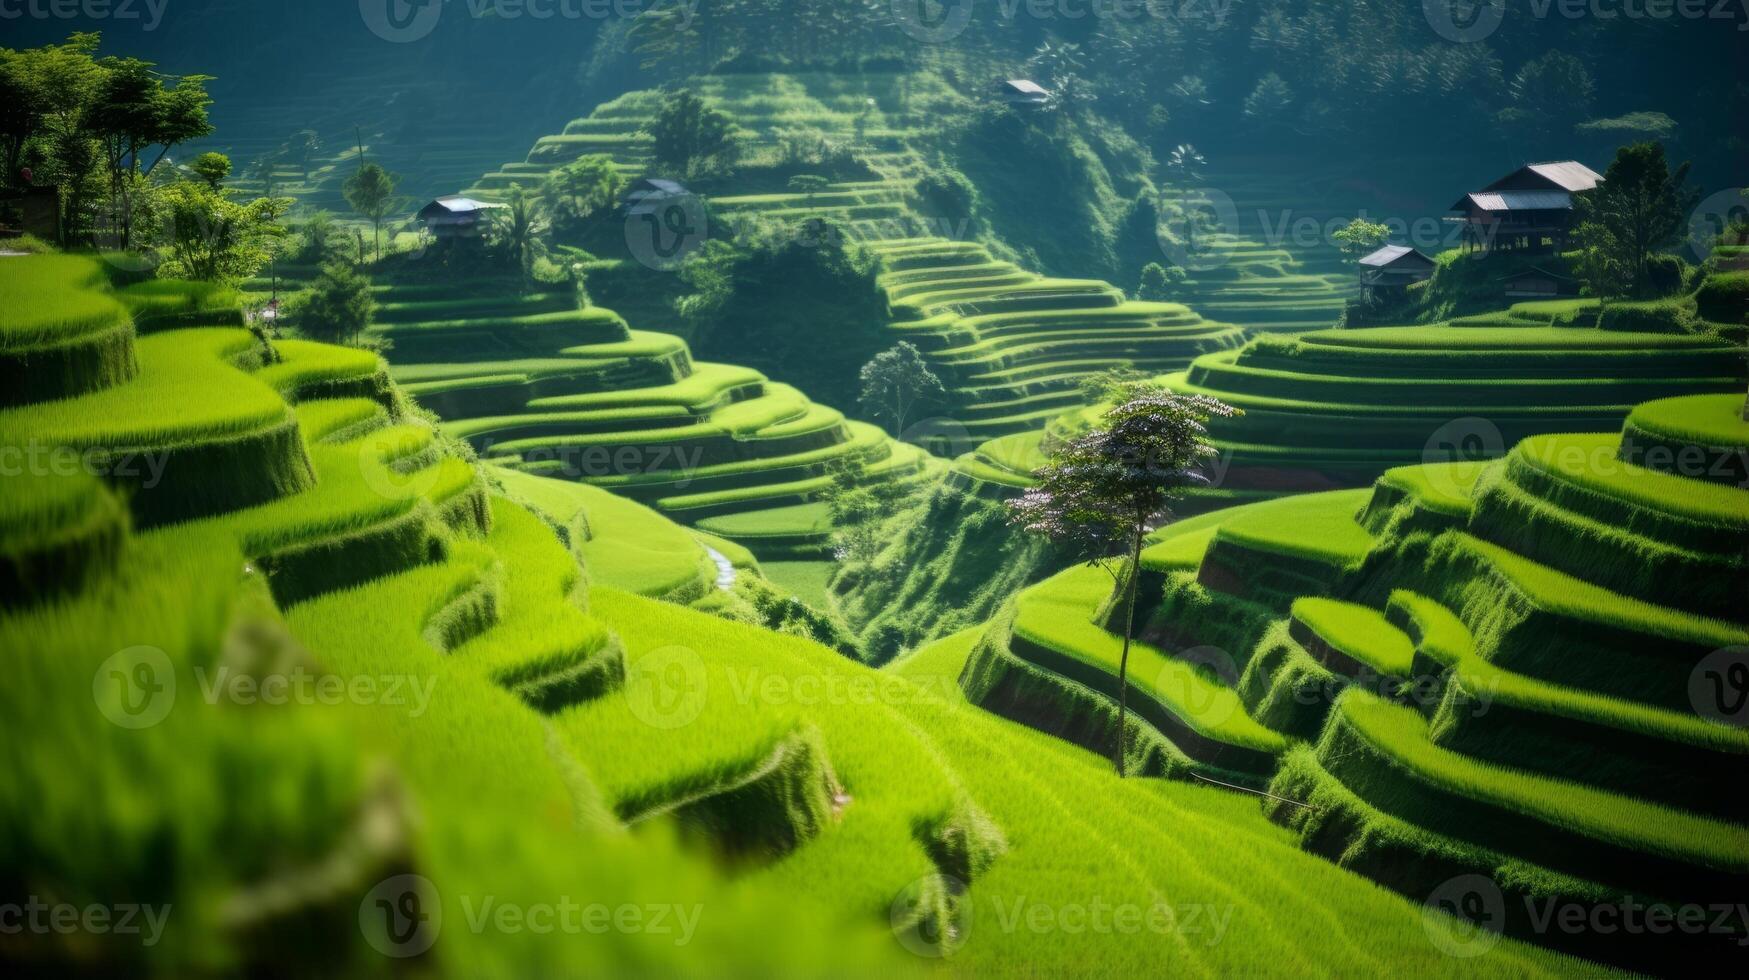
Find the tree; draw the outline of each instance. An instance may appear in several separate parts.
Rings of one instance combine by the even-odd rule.
[[[1280,75],[1272,71],[1263,76],[1243,104],[1243,111],[1246,116],[1263,122],[1274,122],[1284,118],[1293,100],[1292,90]]]
[[[563,237],[578,235],[585,231],[593,218],[611,208],[623,192],[626,182],[608,155],[592,154],[580,158],[548,175],[541,184],[540,193],[541,202],[555,233]]]
[[[1551,51],[1526,63],[1515,76],[1510,87],[1512,105],[1501,111],[1500,116],[1508,125],[1517,126],[1533,139],[1546,140],[1565,137],[1574,125],[1589,116],[1595,86],[1590,73],[1578,58],[1560,51]]]
[[[885,419],[891,422],[895,438],[903,433],[905,422],[919,401],[946,399],[946,389],[940,379],[928,366],[918,349],[908,342],[901,342],[879,354],[862,367],[860,374],[861,386],[860,401],[864,411],[872,417]]]
[[[375,304],[369,278],[348,262],[328,262],[311,285],[309,294],[295,310],[294,321],[304,335],[315,340],[331,343],[351,343],[371,325],[374,317]]]
[[[278,221],[292,205],[291,199],[261,198],[246,203],[236,202],[203,182],[182,180],[169,185],[162,190],[161,238],[169,242],[170,259],[160,271],[165,275],[205,281],[236,282],[251,277],[272,258],[274,244],[285,233]]]
[[[1661,143],[1641,142],[1620,148],[1598,187],[1575,195],[1578,224],[1574,236],[1583,253],[1580,264],[1583,279],[1596,296],[1649,295],[1652,284],[1648,266],[1653,253],[1674,243],[1685,226],[1687,213],[1694,207],[1696,196],[1683,187],[1690,165],[1685,162],[1671,172]]]
[[[1148,382],[1149,375],[1145,372],[1134,368],[1132,363],[1127,362],[1081,378],[1077,386],[1083,400],[1091,404],[1126,401],[1130,392],[1137,386]]]
[[[1346,257],[1352,261],[1356,261],[1384,245],[1390,235],[1388,225],[1367,220],[1363,217],[1356,217],[1344,227],[1333,233],[1331,237]]]
[[[1156,262],[1150,262],[1142,270],[1139,283],[1135,294],[1137,299],[1152,302],[1170,301],[1175,287],[1185,282],[1187,278],[1185,271],[1179,266],[1166,267]]]
[[[1097,427],[1062,446],[1036,474],[1035,486],[1009,505],[1011,523],[1048,538],[1073,559],[1104,568],[1124,591],[1124,630],[1117,682],[1119,710],[1113,761],[1120,778],[1126,774],[1127,664],[1132,641],[1139,558],[1145,533],[1174,517],[1169,507],[1187,485],[1208,482],[1198,468],[1216,451],[1206,440],[1206,424],[1211,418],[1235,416],[1239,411],[1206,395],[1184,396],[1157,389],[1132,388],[1130,398],[1108,412]]]
[[[380,229],[383,218],[396,206],[397,200],[394,193],[401,177],[386,170],[377,163],[367,163],[345,181],[342,190],[345,198],[354,211],[367,218],[372,222],[376,258],[381,260]]]
[[[297,261],[308,264],[318,264],[326,262],[334,248],[332,241],[335,230],[335,225],[331,215],[325,210],[317,210],[306,218],[300,230],[301,238],[300,246],[294,255]]]
[[[812,204],[815,195],[824,191],[830,186],[830,181],[824,176],[809,174],[798,174],[789,178],[787,182],[787,189],[793,193],[798,193],[806,195],[806,203]]]
[[[684,177],[727,168],[739,158],[739,148],[734,121],[728,115],[716,109],[692,92],[680,91],[672,95],[663,103],[648,130],[653,142],[653,158],[656,165]]]
[[[214,190],[220,190],[223,181],[228,178],[232,170],[231,160],[224,154],[216,152],[206,152],[199,155],[187,165],[187,169],[204,181]]]
[[[505,208],[494,210],[490,232],[492,241],[501,252],[507,262],[520,271],[525,281],[532,279],[534,263],[545,251],[544,237],[550,230],[551,225],[538,199],[529,195],[520,187],[513,187]]]

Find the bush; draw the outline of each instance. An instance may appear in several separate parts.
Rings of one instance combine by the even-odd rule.
[[[370,280],[353,266],[340,262],[333,262],[326,265],[312,285],[310,293],[296,311],[296,323],[301,333],[312,339],[333,343],[349,343],[369,327],[374,317],[374,301],[372,297]]]
[[[1658,254],[1649,257],[1647,267],[1647,282],[1654,296],[1667,296],[1681,292],[1690,267],[1681,257],[1673,254]]]
[[[975,186],[961,172],[951,169],[933,170],[919,178],[914,184],[913,193],[920,210],[929,216],[956,220],[969,219],[972,215],[977,198]]]
[[[1609,331],[1660,333],[1691,333],[1695,316],[1687,304],[1679,300],[1660,300],[1662,301],[1612,303],[1604,306],[1599,314],[1598,328]]]
[[[1715,323],[1734,324],[1749,322],[1749,272],[1737,272],[1708,277],[1695,294],[1696,307],[1701,318]]]

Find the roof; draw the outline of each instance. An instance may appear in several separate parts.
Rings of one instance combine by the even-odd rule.
[[[1569,160],[1530,164],[1488,185],[1482,190],[1494,190],[1511,183],[1525,183],[1527,178],[1531,178],[1531,182],[1545,182],[1551,187],[1571,192],[1577,192],[1592,189],[1604,180],[1602,176],[1579,162]]]
[[[1011,93],[1043,97],[1049,96],[1048,91],[1033,81],[1024,79],[1009,79],[1002,82],[1002,87]]]
[[[1434,260],[1418,250],[1410,247],[1395,245],[1386,245],[1358,260],[1362,266],[1386,267],[1406,257],[1413,256],[1423,262],[1433,264]]]
[[[438,197],[420,210],[418,217],[422,219],[439,216],[439,212],[455,215],[468,215],[484,210],[505,208],[506,205],[496,203],[484,202],[458,195]]]
[[[1472,203],[1481,210],[1488,212],[1546,210],[1570,210],[1573,205],[1571,193],[1563,190],[1541,191],[1484,191],[1471,193],[1454,205],[1453,210],[1461,210],[1466,203]]]
[[[681,183],[673,180],[658,178],[639,178],[629,186],[624,196],[628,198],[639,197],[649,193],[657,193],[681,195],[690,193]]]

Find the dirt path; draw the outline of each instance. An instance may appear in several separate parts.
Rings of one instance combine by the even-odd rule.
[[[716,565],[719,570],[714,584],[720,591],[732,591],[737,581],[738,571],[730,560],[722,553],[708,546],[704,546],[710,558]]]

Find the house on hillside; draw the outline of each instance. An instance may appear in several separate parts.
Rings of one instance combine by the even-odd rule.
[[[1020,107],[1036,107],[1046,105],[1050,99],[1050,92],[1031,80],[1019,79],[1009,79],[1001,82],[998,86],[998,96],[1008,105]]]
[[[1395,245],[1386,245],[1359,259],[1360,286],[1375,299],[1400,296],[1410,285],[1428,280],[1432,275],[1436,264],[1434,259],[1414,248]]]
[[[505,208],[504,204],[485,202],[457,195],[438,197],[418,212],[417,218],[434,237],[441,239],[470,238],[480,236],[482,222],[490,211]]]
[[[1574,194],[1592,189],[1604,180],[1602,176],[1574,160],[1529,164],[1458,200],[1450,207],[1457,215],[1449,219],[1463,224],[1465,248],[1487,251],[1514,251],[1557,254],[1565,249],[1574,218]]]

